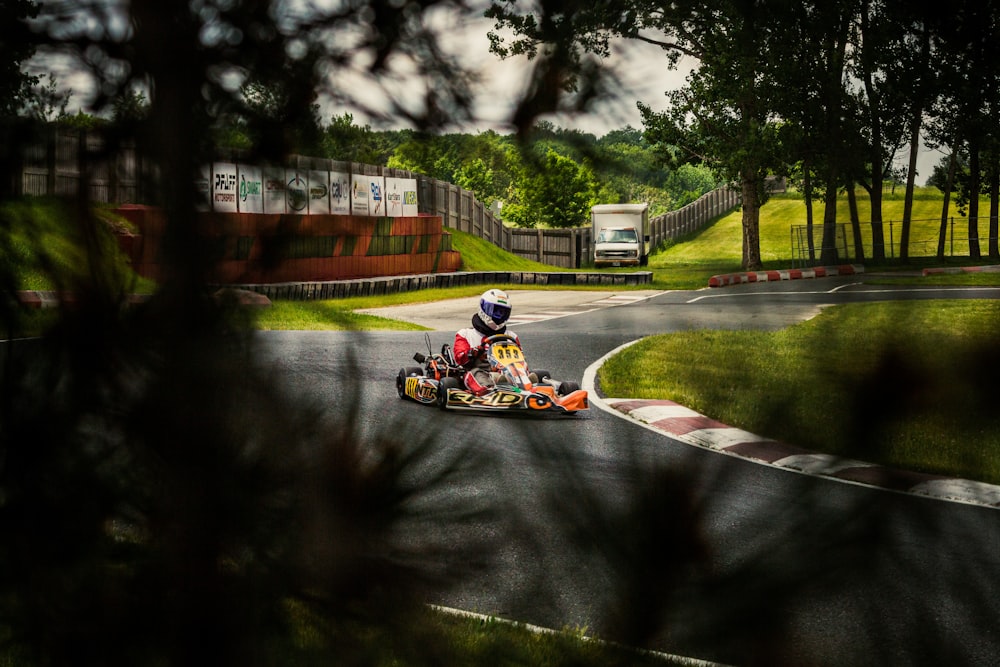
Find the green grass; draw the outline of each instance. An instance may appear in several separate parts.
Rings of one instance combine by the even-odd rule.
[[[690,289],[707,286],[710,276],[741,271],[742,253],[742,212],[735,210],[719,218],[714,224],[652,255],[649,268],[654,271],[656,284],[675,289]],[[793,226],[806,224],[807,210],[803,199],[795,193],[774,195],[760,210],[760,253],[765,269],[790,268],[793,264],[791,230]],[[911,236],[911,260],[907,266],[892,258],[898,255],[898,250],[886,251],[890,256],[885,267],[876,267],[880,270],[918,269],[941,264],[935,257],[942,202],[942,198],[936,189],[919,189],[913,205]],[[885,242],[894,241],[898,245],[904,202],[900,196],[890,196],[883,203],[883,213]],[[871,252],[870,208],[866,197],[859,195],[859,211],[868,269],[875,270],[870,260]],[[955,221],[956,248],[956,253],[967,254],[967,222],[953,206],[949,212]],[[985,257],[976,263],[956,256],[945,261],[947,265],[1000,263]],[[837,221],[848,221],[850,217],[846,199],[842,197],[838,204]],[[987,252],[988,223],[981,220],[979,227],[982,251]],[[823,212],[822,204],[813,203],[814,224],[821,225]],[[986,278],[976,284],[1000,284],[1000,275],[996,275],[992,283]]]
[[[727,424],[812,450],[910,469],[1000,483],[1000,423],[988,399],[1000,358],[994,351],[1000,304],[992,301],[928,301],[846,305],[829,308],[811,320],[778,332],[705,330],[650,336],[607,361],[598,374],[601,391],[607,396],[670,399]]]
[[[492,271],[499,270],[522,271],[562,271],[566,270],[524,258],[514,254],[504,251],[497,246],[474,235],[449,228],[452,239],[452,247],[460,253],[462,257],[461,271]]]
[[[370,306],[359,305],[352,300],[297,301],[274,301],[271,307],[254,312],[255,328],[262,330],[348,330],[359,331],[382,330],[422,330],[426,328],[415,324],[353,312],[357,308],[365,308]]]
[[[617,665],[636,667],[690,664],[684,660],[594,640],[587,637],[584,629],[567,628],[559,631],[543,631],[523,625],[494,618],[468,617],[435,611],[422,620],[418,633],[423,635],[418,651],[428,646],[438,646],[438,664],[477,667],[481,665],[551,667],[565,666],[594,667]],[[380,664],[408,664],[405,656],[384,650]],[[381,637],[377,634],[371,638],[376,646],[391,647],[399,642],[392,637]],[[426,658],[425,651],[419,657]]]

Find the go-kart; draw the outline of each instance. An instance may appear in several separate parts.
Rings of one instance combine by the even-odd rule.
[[[396,379],[397,392],[401,399],[410,399],[423,404],[435,404],[443,410],[516,411],[538,414],[570,414],[589,409],[588,394],[576,382],[553,380],[549,371],[538,369],[530,372],[521,347],[514,337],[505,333],[484,338],[483,349],[494,383],[485,394],[478,396],[466,389],[463,380],[466,370],[455,362],[450,346],[446,342],[439,353],[432,353],[429,335],[425,335],[429,354],[416,353],[412,358],[423,366],[400,368]]]

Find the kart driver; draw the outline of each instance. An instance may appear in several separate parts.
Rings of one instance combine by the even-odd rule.
[[[503,290],[491,289],[481,294],[479,311],[472,316],[472,327],[459,330],[456,334],[453,349],[455,361],[467,369],[464,379],[466,388],[476,396],[480,396],[487,392],[495,383],[485,359],[482,344],[485,337],[505,333],[511,336],[520,344],[517,335],[506,329],[506,323],[512,312],[509,297]]]

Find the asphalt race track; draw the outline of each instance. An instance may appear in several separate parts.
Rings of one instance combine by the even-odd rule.
[[[427,446],[432,456],[413,472],[417,484],[439,467],[462,460],[461,473],[445,487],[428,485],[425,509],[451,504],[466,510],[401,527],[402,540],[443,547],[433,567],[454,582],[429,602],[553,628],[576,627],[632,644],[726,664],[900,665],[919,664],[987,665],[1000,663],[1000,514],[996,509],[929,499],[794,473],[691,446],[599,409],[559,419],[527,419],[448,413],[397,398],[394,375],[417,351],[426,352],[424,332],[263,332],[259,338],[277,376],[367,437],[377,433]],[[715,290],[651,293],[615,301],[610,293],[512,293],[516,325],[530,365],[550,369],[554,377],[580,381],[589,364],[620,345],[649,334],[695,328],[776,329],[815,315],[826,304],[893,299],[999,298],[1000,288],[869,287],[855,276],[795,282],[741,285]],[[435,351],[471,316],[475,299],[379,312],[426,325]]]

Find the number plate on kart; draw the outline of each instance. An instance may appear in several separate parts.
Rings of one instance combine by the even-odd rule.
[[[521,349],[517,345],[510,343],[496,343],[491,348],[491,354],[499,361],[506,363],[524,361]]]

